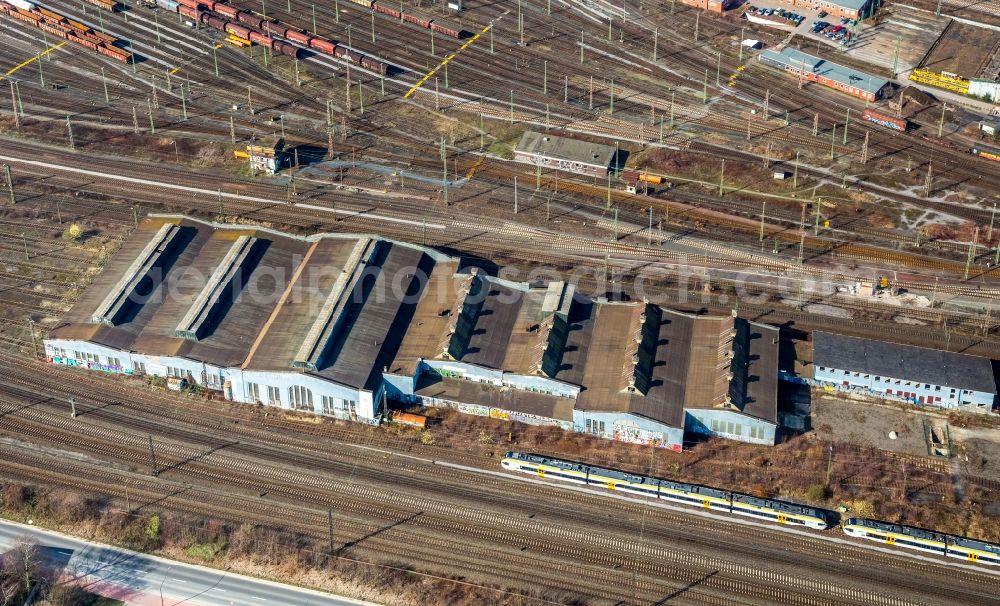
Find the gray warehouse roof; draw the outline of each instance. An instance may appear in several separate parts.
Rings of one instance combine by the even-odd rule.
[[[516,152],[530,154],[539,154],[544,157],[605,167],[609,166],[614,158],[616,147],[529,131],[525,131],[516,147]]]
[[[785,48],[780,51],[768,50],[763,51],[760,56],[763,61],[778,64],[796,70],[803,70],[828,79],[872,93],[876,93],[887,85],[889,81],[883,78],[855,70],[791,48]]]
[[[813,364],[818,366],[882,376],[988,393],[996,393],[996,384],[991,359],[939,350],[816,332],[813,337],[814,341]]]

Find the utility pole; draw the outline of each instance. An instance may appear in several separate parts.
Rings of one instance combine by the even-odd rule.
[[[862,159],[861,157],[862,164],[867,164],[868,159],[869,147],[869,139],[870,131],[866,131],[865,138],[862,149]]]
[[[27,262],[30,258],[26,236],[26,232],[22,232],[21,234],[24,250],[25,259]]]
[[[968,280],[970,271],[971,264],[975,256],[975,250],[977,246],[978,239],[979,227],[977,226],[974,232],[974,236],[973,240],[970,244],[968,251],[963,279]]]
[[[850,120],[851,111],[849,107],[846,113],[845,125],[844,125],[842,145],[847,145],[848,135],[848,128]]]
[[[658,27],[654,27],[653,49],[652,58],[653,62],[657,62],[658,40]]]
[[[17,96],[15,92],[15,83],[12,79],[10,82],[12,105],[14,109],[14,116],[16,129],[20,130],[21,124],[21,113],[18,108]]]
[[[150,124],[150,133],[155,135],[155,126],[152,105],[151,100],[147,97],[147,103],[148,113]]]
[[[996,212],[997,207],[997,203],[994,201],[992,208],[990,221],[987,236],[987,242],[993,241],[992,240],[993,229]]]
[[[805,206],[805,202],[801,202],[800,229],[800,241],[798,257],[798,263],[801,265],[804,259],[804,240],[805,236],[804,221],[806,207]]]
[[[137,109],[134,105],[133,108],[133,113],[132,111],[133,120],[134,134],[138,134],[139,130],[137,114]]]
[[[832,444],[828,446],[828,459],[826,473],[826,485],[829,486],[831,479],[832,466],[833,454],[833,446]]]
[[[765,236],[764,232],[765,226],[766,199],[762,201],[762,208],[760,218],[759,241],[763,243]]]
[[[767,89],[765,94],[765,98],[763,110],[763,119],[766,123],[769,119],[769,103],[770,91],[771,90]]]
[[[13,186],[12,175],[10,167],[7,163],[3,165],[4,175],[9,194],[11,206],[16,204],[16,200]]]
[[[818,113],[814,113],[813,132],[813,136],[816,137],[818,136],[819,128],[819,117]]]
[[[939,122],[939,127],[938,138],[941,138],[943,135],[945,114],[947,107],[946,103],[942,102],[941,107],[941,114]]]
[[[818,236],[820,218],[821,198],[814,201],[814,210],[815,208],[814,217],[814,236]]]
[[[720,176],[719,189],[719,197],[722,197],[724,194],[724,179],[725,163],[725,159],[722,159],[721,164]]]
[[[796,150],[796,155],[794,167],[793,172],[793,189],[797,189],[797,175],[799,167],[799,158],[800,152]]]
[[[70,149],[75,149],[75,144],[70,116],[68,114],[66,117],[66,123],[68,131],[68,139]]]
[[[72,396],[68,398],[68,403],[70,404],[71,412],[71,418],[76,418],[77,414],[75,406],[75,400]]]
[[[447,157],[444,138],[442,136],[441,141],[441,152],[443,171],[443,193],[445,206],[448,206],[448,185],[447,162]]]
[[[836,135],[837,125],[834,123],[831,135],[830,161],[834,161]]]
[[[329,541],[329,545],[330,555],[333,556],[335,552],[334,551],[334,544],[333,521],[333,512],[331,508],[328,512],[328,521]]]
[[[514,180],[514,215],[518,214],[519,209],[518,208],[518,189],[517,178],[515,175]]]
[[[110,103],[109,93],[108,90],[104,66],[101,69],[103,89],[106,102]]]
[[[700,17],[700,13],[696,13],[696,19],[694,33],[694,42],[697,42],[699,37]]]
[[[235,130],[234,122],[234,118],[231,114],[230,119],[230,125],[231,143],[234,144],[236,143]]]
[[[932,161],[929,161],[924,186],[924,196],[929,197],[932,190]]]
[[[151,473],[154,477],[158,477],[159,471],[156,461],[152,435],[149,435],[150,462],[151,468]]]

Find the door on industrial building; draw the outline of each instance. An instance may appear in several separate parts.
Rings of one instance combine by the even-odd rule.
[[[924,404],[925,402],[925,397],[923,396],[919,396],[919,404]]]

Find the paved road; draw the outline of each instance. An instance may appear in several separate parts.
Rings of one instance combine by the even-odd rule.
[[[20,537],[27,535],[35,537],[42,552],[42,558],[50,564],[65,567],[65,572],[79,579],[80,583],[92,591],[122,600],[132,606],[231,606],[375,606],[362,602],[202,567],[183,564],[114,547],[90,542],[24,525],[0,520],[0,549],[6,550]]]

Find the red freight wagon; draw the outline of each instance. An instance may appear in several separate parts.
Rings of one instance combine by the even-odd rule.
[[[457,39],[462,37],[462,31],[460,27],[441,22],[436,19],[430,22],[430,28],[434,31]]]
[[[180,4],[188,7],[192,9],[197,9],[199,5],[199,0],[175,0]]]
[[[132,57],[131,53],[125,52],[113,47],[99,46],[97,49],[99,53],[103,54],[122,62],[128,62]]]
[[[225,26],[225,31],[232,34],[244,39],[249,39],[250,29],[244,26],[231,22],[227,22]]]
[[[282,54],[295,58],[300,58],[300,50],[301,49],[283,41],[277,40],[274,43],[274,50]]]
[[[180,5],[178,8],[178,12],[182,15],[188,17],[196,22],[199,21],[199,12],[201,12],[196,9],[192,8],[185,5]]]
[[[429,29],[430,28],[431,20],[408,12],[403,14],[403,19],[408,22],[413,23],[421,27]]]
[[[361,59],[361,65],[366,68],[374,71],[382,75],[386,74],[388,67],[384,62],[366,56]]]
[[[208,19],[208,24],[212,27],[219,30],[224,31],[227,21],[218,17],[212,16],[210,15]]]
[[[281,22],[273,20],[269,20],[264,23],[263,29],[272,36],[285,37],[287,29]]]
[[[309,43],[311,47],[329,54],[334,55],[335,53],[336,46],[333,42],[315,37],[311,37]]]
[[[361,64],[361,61],[364,56],[362,53],[352,50],[348,50],[348,57],[350,61],[356,64]]]
[[[373,6],[374,10],[381,13],[388,15],[394,18],[399,19],[401,14],[399,9],[395,8],[380,0],[376,2]]]
[[[67,34],[67,39],[73,42],[77,43],[93,50],[97,50],[99,45],[93,41],[82,38],[72,33]]]
[[[237,19],[239,11],[240,10],[230,5],[219,2],[216,2],[213,9],[214,11],[231,19]]]
[[[292,29],[288,29],[285,36],[289,40],[303,45],[308,46],[310,37],[306,34]]]
[[[246,11],[239,11],[237,17],[238,21],[245,24],[258,29],[262,27],[264,20],[260,17]]]
[[[249,40],[254,43],[271,48],[273,44],[273,39],[266,35],[251,29],[249,36]]]

